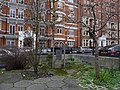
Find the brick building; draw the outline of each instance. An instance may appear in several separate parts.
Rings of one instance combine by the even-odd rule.
[[[76,47],[80,46],[80,32],[79,34],[80,30],[78,29],[78,25],[76,21],[77,21],[78,17],[77,11],[78,9],[77,3],[73,0],[60,0],[57,2],[48,4],[51,5],[47,7],[51,10],[52,10],[53,6],[54,3],[54,6],[55,10],[58,10],[54,13],[57,14],[57,18],[55,22],[56,23],[55,25],[55,29],[56,30],[52,31],[51,27],[48,27],[48,32],[45,34],[48,34],[48,37],[53,36],[51,35],[53,31],[54,33],[54,38],[55,36],[54,40],[57,41],[56,45],[59,46],[63,45],[62,44],[61,41],[67,46],[72,47]],[[47,43],[48,47],[52,46],[50,45],[52,44],[50,44],[52,40],[50,39]],[[51,16],[51,13],[50,16],[52,17],[47,19],[47,20],[51,19],[50,20],[54,18],[54,17]],[[49,13],[48,11],[47,15],[49,15]]]
[[[113,13],[116,13],[117,15],[111,18],[103,29],[95,33],[98,35],[99,45],[99,46],[103,46],[108,45],[114,43],[119,43],[119,26],[118,24],[120,19],[119,15],[120,9],[119,10],[120,6],[119,7],[120,1],[118,0],[60,0],[56,2],[56,0],[50,1],[52,0],[39,0],[40,2],[40,17],[42,18],[40,22],[39,37],[39,42],[41,47],[52,47],[53,41],[52,41],[54,36],[54,42],[56,42],[55,46],[63,46],[63,44],[66,46],[72,47],[87,46],[93,46],[93,41],[88,32],[87,33],[87,28],[82,26],[82,24],[77,21],[82,21],[86,24],[90,26],[94,25],[93,24],[93,16],[91,10],[88,6],[91,4],[95,3],[99,3],[98,7],[97,5],[95,9],[95,10],[97,17],[97,23],[96,28],[98,28],[102,26],[109,15]],[[0,8],[0,46],[13,46],[24,47],[24,38],[28,36],[36,37],[32,34],[34,30],[33,25],[33,23],[29,23],[25,21],[27,17],[26,15],[27,11],[27,3],[29,3],[29,0],[9,0],[6,2],[1,2],[4,0],[0,0],[2,8],[1,10]]]
[[[63,42],[66,46],[74,47],[76,47],[80,46],[80,34],[78,28],[77,22],[74,22],[78,19],[77,12],[78,8],[76,3],[75,0],[59,0],[59,1],[54,3],[49,0],[46,0],[46,2],[42,2],[41,0],[41,17],[44,17],[45,22],[41,21],[40,22],[40,42],[43,47],[51,47],[52,41],[52,37],[54,33],[54,39],[56,43],[57,46],[61,46]],[[32,31],[32,30],[31,26],[27,23],[25,22],[26,14],[25,16],[26,8],[26,3],[28,3],[27,0],[9,0],[6,2],[1,3],[2,5],[2,9],[0,13],[0,46],[11,46],[15,45],[16,46],[23,47],[24,37],[24,33],[28,31]],[[52,27],[49,25],[53,23],[52,18],[53,20],[53,15],[51,14],[53,10],[53,3],[54,5],[54,10],[56,10],[55,13],[57,17],[55,20],[55,25],[54,32],[52,31]],[[57,23],[58,22],[60,23]]]
[[[23,46],[23,40],[19,39],[21,38],[19,37],[24,33],[21,33],[22,31],[26,31],[26,30],[30,29],[30,26],[24,22],[25,14],[24,16],[25,10],[26,8],[24,2],[25,4],[26,0],[10,0],[6,1],[0,0],[1,2],[0,17],[0,46]],[[20,33],[22,34],[20,36]]]
[[[84,0],[84,2],[82,2],[83,10],[83,12],[82,19],[85,24],[91,27],[93,26],[94,19],[93,14],[90,7],[89,8],[90,3],[91,5],[96,4],[97,4],[94,9],[95,9],[96,19],[97,24],[96,27],[98,30],[100,27],[105,26],[101,30],[100,30],[96,32],[95,32],[98,38],[99,42],[99,46],[104,46],[109,45],[114,43],[119,44],[119,35],[120,31],[119,29],[120,21],[119,23],[120,17],[119,18],[120,12],[120,5],[119,7],[120,1],[118,0]],[[82,46],[91,46],[89,47],[93,46],[93,42],[92,38],[90,38],[88,31],[87,33],[88,28],[84,27],[82,27],[82,34],[81,32],[82,38]],[[109,19],[108,21],[107,20],[109,16],[110,17],[112,18]],[[113,16],[112,17],[111,16],[111,15],[115,15]],[[104,24],[106,23],[106,25],[104,26]],[[108,22],[107,23],[106,22],[106,20]]]

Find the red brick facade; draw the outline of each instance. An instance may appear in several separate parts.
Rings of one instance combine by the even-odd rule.
[[[73,47],[86,46],[93,46],[93,41],[92,39],[86,31],[86,28],[82,26],[82,24],[78,21],[82,21],[87,24],[91,26],[92,26],[93,21],[93,17],[92,13],[88,7],[87,6],[87,5],[95,3],[99,3],[101,5],[96,6],[95,10],[97,17],[97,24],[99,24],[95,27],[99,28],[103,25],[106,20],[108,16],[108,14],[116,13],[117,14],[108,21],[105,26],[101,31],[95,33],[98,34],[98,40],[103,35],[107,36],[106,37],[105,45],[108,45],[114,43],[118,43],[119,41],[119,26],[118,24],[120,19],[119,15],[120,9],[120,1],[118,0],[58,0],[60,1],[54,3],[54,9],[53,6],[53,2],[50,2],[50,0],[46,0],[46,2],[41,2],[40,5],[42,11],[41,12],[41,17],[44,18],[44,22],[40,21],[40,43],[44,44],[43,47],[52,47],[52,37],[54,34],[54,39],[56,43],[56,46],[63,46],[62,43],[64,43],[66,47],[67,46]],[[23,42],[24,44],[24,42],[23,38],[18,38],[20,37],[19,32],[23,31],[23,32],[28,30],[33,31],[32,25],[29,24],[31,23],[26,23],[25,20],[27,18],[26,14],[27,12],[26,7],[27,9],[26,4],[29,3],[29,0],[8,0],[8,2],[1,2],[2,6],[2,9],[0,13],[0,46],[12,46],[14,45],[20,47],[20,46],[24,47]],[[54,32],[52,34],[52,28],[50,25],[54,24],[53,23],[55,24]],[[55,16],[55,23],[53,20],[53,16]],[[55,15],[52,14],[55,9]],[[101,47],[101,42],[100,45]]]

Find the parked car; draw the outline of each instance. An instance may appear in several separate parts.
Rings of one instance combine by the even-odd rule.
[[[73,48],[72,49],[72,53],[75,54],[77,53],[78,49],[79,48],[75,47]]]
[[[100,49],[99,51],[99,55],[102,56],[107,56],[120,57],[120,45],[109,45],[107,46],[106,46]]]
[[[72,47],[66,47],[65,49],[65,53],[68,54],[72,53]]]
[[[80,48],[79,46],[77,53],[91,53],[92,51],[92,49],[90,47],[86,46],[81,46]]]
[[[52,53],[51,48],[44,48],[43,50],[42,48],[41,55],[53,54]]]
[[[41,49],[38,49],[38,55],[43,55],[52,54],[51,48],[45,48]],[[34,54],[36,53],[35,49],[34,52],[33,50]]]

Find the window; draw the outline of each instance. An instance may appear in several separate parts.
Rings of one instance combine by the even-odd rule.
[[[89,36],[89,32],[87,30],[83,30],[83,36]]]
[[[62,21],[62,14],[58,14],[58,18],[57,21]]]
[[[85,39],[83,41],[83,46],[88,46],[89,44],[89,40]]]
[[[68,23],[74,23],[74,14],[69,14],[68,17]]]
[[[68,45],[69,47],[73,47],[74,45],[74,41],[68,41]]]
[[[60,1],[58,1],[58,8],[62,8],[62,2]]]
[[[18,31],[23,31],[23,26],[21,25],[18,26]]]
[[[57,32],[57,33],[62,34],[62,27],[58,27]]]
[[[7,46],[11,47],[14,46],[15,46],[15,41],[13,40],[7,40],[6,43],[7,41]]]
[[[74,21],[74,16],[75,18],[74,13],[74,8],[73,7],[69,7],[69,11],[68,18],[68,20],[69,18],[68,23],[73,23]]]
[[[116,38],[116,33],[115,32],[111,32],[111,38]]]
[[[74,30],[70,30],[72,29],[68,30],[68,34],[70,37],[74,37]]]
[[[75,1],[73,0],[69,0],[67,1],[73,3]]]
[[[72,20],[74,20],[74,14],[71,13],[67,16]]]
[[[11,3],[16,3],[16,0],[10,0]]]
[[[86,24],[88,24],[88,18],[86,18]]]
[[[90,19],[90,27],[93,27],[94,21],[93,23],[93,19]]]
[[[24,15],[24,11],[20,10],[18,12],[18,17],[19,19],[23,19]]]
[[[24,0],[18,0],[18,3],[23,4],[24,2]]]
[[[74,13],[74,8],[73,7],[69,7],[69,11],[70,13]]]
[[[22,46],[22,41],[19,41],[20,45],[21,48]]]
[[[113,29],[115,29],[115,24],[113,23],[111,23],[111,29],[115,30]]]
[[[11,9],[10,12],[10,17],[11,17],[15,18],[16,14],[16,10],[15,9]]]
[[[44,28],[40,28],[40,36],[44,36]]]
[[[14,36],[15,32],[15,25],[10,25],[10,29],[9,34],[13,34]]]

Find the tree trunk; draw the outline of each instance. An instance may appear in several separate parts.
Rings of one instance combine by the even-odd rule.
[[[100,69],[99,62],[99,58],[98,55],[99,57],[98,52],[98,43],[99,42],[95,41],[95,63],[96,75],[97,78],[100,78]]]
[[[39,60],[38,57],[38,42],[39,38],[38,40],[39,36],[38,34],[39,32],[39,15],[38,17],[39,13],[38,15],[39,11],[38,7],[39,9],[38,0],[35,1],[37,2],[35,2],[37,7],[36,10],[36,31],[35,29],[36,33],[35,31],[36,37],[35,50],[36,54],[35,52],[35,60],[34,67],[34,71],[37,75],[38,71]]]

